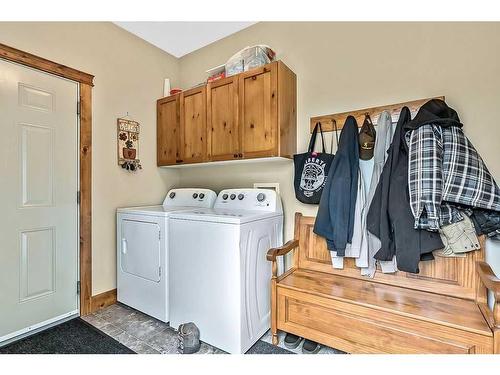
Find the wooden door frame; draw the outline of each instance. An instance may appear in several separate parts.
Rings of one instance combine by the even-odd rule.
[[[0,43],[0,58],[20,64],[45,72],[77,82],[79,86],[80,140],[79,150],[80,170],[80,229],[80,254],[79,258],[80,266],[80,316],[91,314],[92,282],[91,211],[91,178],[92,156],[92,89],[94,76],[14,48]]]

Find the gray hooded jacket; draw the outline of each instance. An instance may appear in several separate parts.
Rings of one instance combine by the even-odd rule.
[[[365,214],[367,215],[368,209],[372,201],[374,195],[385,163],[387,159],[387,151],[392,143],[395,127],[392,122],[392,116],[387,110],[381,113],[377,123],[377,135],[374,148],[374,161],[373,172],[367,197]],[[361,270],[361,275],[374,277],[376,269],[376,261],[374,258],[375,253],[381,248],[381,241],[376,237],[366,230],[368,243],[368,267]],[[380,262],[383,272],[397,272],[395,261],[396,260]]]

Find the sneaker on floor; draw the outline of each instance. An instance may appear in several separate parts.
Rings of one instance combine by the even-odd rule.
[[[318,343],[311,340],[305,339],[302,348],[302,353],[307,354],[314,354],[318,353],[321,348],[321,345]]]
[[[290,349],[294,349],[298,347],[302,340],[302,338],[296,335],[289,333],[287,333],[284,340],[284,344],[286,348]]]

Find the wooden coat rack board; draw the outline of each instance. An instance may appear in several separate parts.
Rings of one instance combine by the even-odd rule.
[[[360,128],[363,123],[366,114],[369,114],[374,125],[377,124],[380,114],[384,111],[389,111],[391,114],[393,122],[397,122],[402,108],[406,105],[410,110],[413,117],[423,104],[432,99],[438,99],[445,100],[445,96],[437,96],[437,97],[422,99],[400,103],[363,109],[340,113],[312,117],[310,120],[310,132],[312,132],[317,122],[321,123],[324,132],[328,132],[335,131],[334,123],[336,122],[336,126],[337,130],[341,130],[347,117],[351,114],[356,120]]]

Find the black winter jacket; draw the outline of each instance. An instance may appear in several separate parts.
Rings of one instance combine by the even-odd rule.
[[[500,213],[495,211],[473,208],[475,209],[466,209],[467,214],[469,214],[478,235],[484,234],[491,238],[495,239],[500,240]]]
[[[347,119],[341,132],[337,152],[331,164],[324,189],[321,197],[314,227],[314,233],[327,239],[327,246],[329,250],[336,251],[338,256],[344,256],[347,243],[351,243],[353,232],[355,208],[357,194],[359,159],[358,125],[354,117],[350,115]]]
[[[390,261],[395,254],[398,270],[414,273],[419,273],[418,263],[422,260],[433,260],[432,251],[443,248],[443,244],[438,233],[413,229],[414,219],[410,206],[408,192],[408,150],[405,140],[405,132],[404,128],[411,118],[409,109],[405,106],[401,112],[399,120],[394,134],[393,141],[388,151],[388,156],[367,215],[367,229],[381,241],[381,248],[375,255],[376,260]]]

